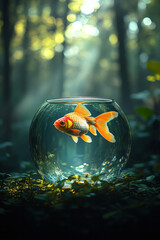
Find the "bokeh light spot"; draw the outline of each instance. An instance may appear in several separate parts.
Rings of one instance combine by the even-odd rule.
[[[111,34],[109,37],[109,41],[112,45],[116,45],[118,43],[118,39],[116,35],[115,34]]]

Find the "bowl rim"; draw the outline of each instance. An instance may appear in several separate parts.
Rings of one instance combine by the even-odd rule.
[[[90,103],[88,102],[94,103],[92,102],[96,103],[94,102],[103,103],[112,103],[115,101],[112,99],[106,98],[90,97],[63,97],[61,98],[55,98],[46,100],[48,104],[49,102],[50,104],[55,103]]]

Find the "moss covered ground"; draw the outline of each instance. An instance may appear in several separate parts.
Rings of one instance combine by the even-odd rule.
[[[72,236],[94,236],[100,232],[107,233],[115,231],[136,232],[155,232],[159,230],[160,202],[160,168],[159,159],[154,157],[146,163],[139,163],[128,169],[125,169],[120,176],[116,178],[111,182],[101,181],[99,176],[93,177],[90,183],[86,180],[82,182],[78,176],[71,176],[67,179],[53,184],[49,184],[36,173],[32,172],[19,174],[13,173],[10,174],[0,173],[0,182],[0,233],[8,234],[8,232],[17,233],[27,233],[31,232],[39,233],[63,231]],[[71,187],[64,187],[69,183]]]

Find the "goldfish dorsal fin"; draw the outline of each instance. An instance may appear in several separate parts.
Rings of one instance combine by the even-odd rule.
[[[90,116],[91,114],[89,110],[84,106],[80,103],[76,106],[74,113],[75,112],[79,113],[85,116]]]

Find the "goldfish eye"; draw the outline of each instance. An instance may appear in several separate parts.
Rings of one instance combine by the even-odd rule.
[[[65,126],[65,121],[60,121],[60,125],[62,126]]]

